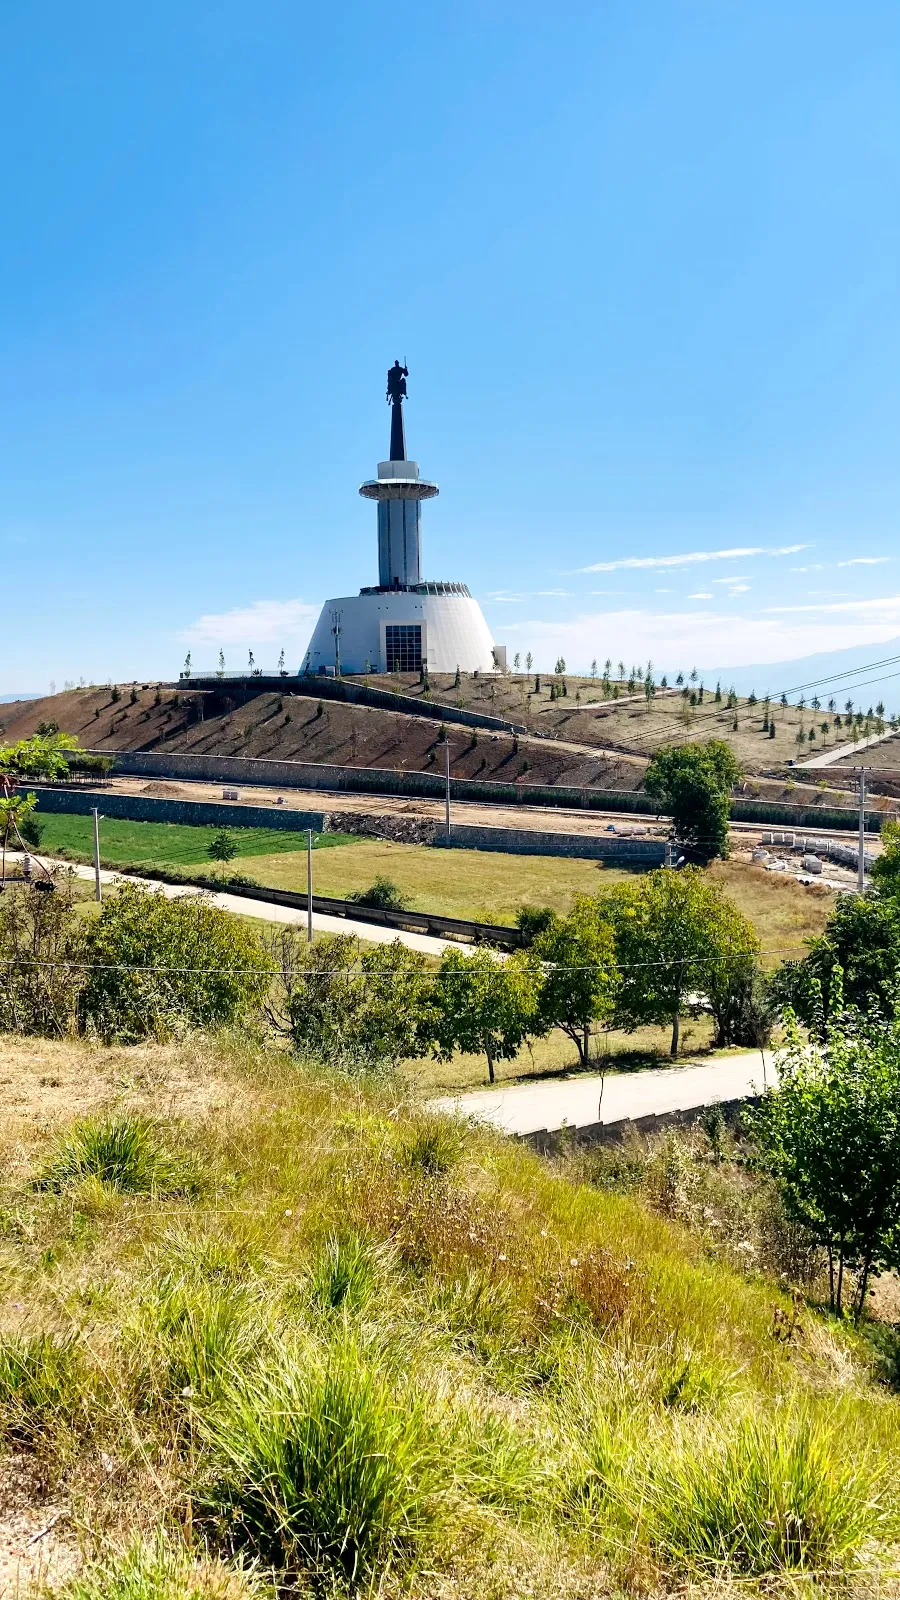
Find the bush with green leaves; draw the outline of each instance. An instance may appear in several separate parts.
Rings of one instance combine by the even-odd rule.
[[[519,909],[516,915],[516,925],[523,937],[524,944],[528,946],[554,922],[557,913],[550,907],[541,906],[523,905]]]
[[[51,880],[37,879],[30,885],[7,886],[0,899],[0,1032],[21,1033],[62,1038],[74,1030],[79,992],[84,981],[84,930],[76,915],[73,873],[56,871]]]
[[[690,744],[658,750],[652,757],[644,777],[644,791],[658,801],[661,810],[672,817],[674,836],[691,859],[704,864],[716,856],[727,856],[731,789],[740,781],[741,769],[729,745],[719,740],[710,740],[702,744]]]
[[[85,959],[91,964],[77,1001],[80,1028],[95,1032],[106,1041],[134,1042],[146,1037],[167,1038],[191,1028],[213,1028],[236,1024],[261,1008],[272,981],[272,960],[254,932],[199,894],[172,898],[135,884],[122,882],[116,894],[105,901],[100,915],[85,937]]]
[[[431,983],[425,958],[396,940],[387,945],[364,946],[353,935],[338,935],[307,943],[291,929],[279,929],[268,944],[278,975],[278,996],[267,1011],[277,1031],[288,1035],[296,1050],[341,1065],[378,1069],[421,1055],[430,1037]]]
[[[830,1295],[833,1310],[843,1309],[846,1269],[856,1272],[854,1309],[857,1320],[864,1310],[871,1274],[900,1266],[900,1018],[881,1023],[845,1014],[843,1020],[830,1022],[823,1043],[804,1037],[789,1015],[786,1048],[778,1059],[779,1089],[768,1094],[752,1122],[763,1162],[779,1186],[788,1214],[800,1222],[828,1252]],[[841,1017],[840,995],[834,996],[834,1015]]]
[[[350,894],[346,897],[363,906],[387,910],[403,910],[407,903],[407,899],[393,880],[386,876],[378,875],[370,887]]]
[[[783,963],[772,979],[774,998],[783,1006],[787,1006],[821,1039],[833,1014],[836,995],[840,1010],[848,1006],[864,1015],[892,1016],[900,977],[900,900],[891,893],[879,892],[862,895],[840,895],[830,914],[824,933],[809,941],[809,955],[800,961]]]

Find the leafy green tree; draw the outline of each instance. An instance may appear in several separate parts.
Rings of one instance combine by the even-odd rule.
[[[188,1028],[213,1028],[237,1023],[261,1007],[272,978],[272,962],[256,935],[234,917],[212,905],[206,897],[190,895],[173,899],[134,883],[121,883],[116,896],[105,901],[100,916],[84,937],[89,971],[77,1003],[80,1028],[98,1033],[103,1039],[131,1043],[149,1036],[163,1038],[179,1034]]]
[[[597,901],[585,896],[578,896],[571,912],[564,918],[554,918],[534,940],[531,953],[541,969],[537,994],[537,1025],[540,1032],[560,1028],[576,1044],[582,1068],[589,1065],[591,1035],[595,1025],[612,1019],[619,979],[616,961],[616,945],[612,929],[599,915]]]
[[[295,1048],[333,1063],[376,1070],[425,1053],[432,1035],[431,979],[424,956],[397,942],[365,948],[353,935],[342,934],[308,943],[290,929],[279,929],[268,946],[279,973],[279,995],[267,1011],[278,1032],[287,1032]]]
[[[534,969],[528,962],[514,956],[503,963],[484,950],[475,950],[470,954],[448,949],[442,958],[436,981],[432,1049],[438,1059],[449,1059],[456,1050],[472,1054],[483,1053],[487,1059],[489,1082],[495,1082],[495,1062],[515,1058],[529,1033],[535,1031],[537,986]]]
[[[703,744],[690,744],[659,750],[651,759],[644,778],[645,791],[658,802],[661,811],[672,816],[674,835],[688,854],[701,863],[728,854],[728,824],[731,788],[741,779],[741,769],[730,747],[724,741],[710,740]]]
[[[10,843],[17,835],[20,843],[29,842],[21,831],[38,802],[36,794],[16,794],[16,788],[23,780],[50,781],[68,777],[70,768],[69,753],[79,751],[79,741],[73,736],[60,733],[55,723],[42,723],[37,734],[0,748],[0,850],[4,871],[6,853]]]
[[[877,892],[892,898],[896,897],[900,907],[900,824],[886,821],[881,830],[882,849],[871,870],[871,881]]]
[[[648,874],[633,883],[620,884],[598,899],[599,913],[613,929],[620,979],[615,1008],[615,1023],[629,1031],[644,1025],[672,1025],[671,1054],[677,1056],[682,1015],[694,995],[705,995],[721,1004],[729,963],[745,964],[759,948],[755,932],[718,885],[709,883],[698,868],[689,867],[680,872],[664,867]]]
[[[786,1048],[778,1061],[779,1089],[768,1094],[754,1120],[756,1137],[765,1164],[777,1181],[789,1214],[807,1227],[829,1254],[831,1308],[842,1310],[846,1268],[856,1271],[855,1315],[858,1320],[864,1309],[871,1275],[900,1262],[900,1022],[893,1016],[889,1022],[830,1026],[823,1044],[802,1037],[795,1023],[790,1025]],[[837,1011],[841,1005],[839,993],[833,1001]]]
[[[773,978],[773,992],[782,1005],[789,1005],[803,1022],[820,1037],[834,1014],[833,995],[839,991],[843,1003],[864,1015],[890,1015],[894,1007],[895,993],[900,975],[900,900],[882,886],[876,894],[840,896],[831,912],[823,934],[810,940],[810,952],[802,961],[783,963]],[[839,969],[841,976],[840,991],[835,990],[835,976]]]
[[[238,852],[236,843],[233,837],[227,829],[223,827],[217,831],[207,846],[207,853],[211,859],[224,865],[234,859]]]

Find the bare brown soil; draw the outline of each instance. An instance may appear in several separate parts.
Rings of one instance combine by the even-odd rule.
[[[116,702],[109,687],[80,689],[0,707],[0,737],[15,739],[33,734],[41,722],[55,722],[89,749],[210,754],[441,773],[444,757],[436,719],[284,693],[262,692],[240,706],[229,698],[227,683],[221,691],[177,690],[149,685],[122,686]],[[747,796],[812,805],[846,805],[853,781],[834,769],[803,782],[795,775],[753,776],[759,763],[749,759],[755,749],[771,759],[744,708],[740,733],[732,733],[729,720],[715,704],[698,708],[689,724],[680,721],[678,696],[664,696],[649,709],[633,696],[597,709],[598,685],[569,679],[567,699],[550,703],[544,693],[523,697],[520,679],[497,677],[431,684],[431,699],[527,723],[536,733],[517,736],[447,724],[453,777],[479,780],[599,788],[609,792],[640,789],[648,758],[659,745],[718,736],[733,744],[749,772],[743,788]],[[423,686],[410,678],[368,680],[374,685],[421,696]],[[791,708],[784,715],[786,725],[800,713]]]

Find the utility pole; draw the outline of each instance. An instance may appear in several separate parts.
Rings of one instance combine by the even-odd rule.
[[[95,892],[95,899],[97,903],[102,903],[102,891],[100,869],[99,824],[99,813],[98,808],[92,808],[93,824],[94,846]]]
[[[858,856],[858,891],[861,895],[865,890],[865,809],[866,797],[865,768],[861,766],[859,784],[859,833]]]
[[[449,842],[451,834],[451,787],[450,764],[450,750],[449,733],[445,733],[445,808],[446,834]]]
[[[313,830],[309,829],[308,834],[307,863],[307,927],[308,941],[311,945],[313,941],[313,883],[312,866]]]

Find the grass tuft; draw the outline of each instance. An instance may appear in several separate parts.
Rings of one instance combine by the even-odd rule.
[[[303,1569],[358,1584],[412,1564],[446,1515],[453,1481],[424,1398],[374,1370],[352,1339],[344,1335],[327,1347],[296,1346],[278,1351],[252,1379],[235,1375],[220,1409],[204,1418],[205,1435],[218,1469],[208,1496],[209,1509],[217,1513],[231,1542],[288,1573]]]
[[[332,1233],[327,1237],[312,1258],[307,1282],[310,1301],[318,1310],[333,1311],[339,1308],[356,1311],[364,1305],[370,1296],[375,1274],[375,1264],[371,1243],[359,1233],[351,1232],[346,1234]]]
[[[847,1437],[797,1412],[765,1417],[744,1417],[725,1444],[711,1444],[694,1454],[686,1444],[673,1450],[660,1471],[651,1478],[648,1505],[652,1542],[669,1563],[684,1571],[711,1570],[750,1578],[793,1569],[829,1573],[852,1565],[870,1538],[886,1531],[887,1517],[879,1476],[859,1449],[849,1450]]]
[[[463,1139],[459,1128],[450,1118],[442,1116],[428,1116],[423,1114],[412,1121],[403,1134],[399,1147],[400,1164],[413,1172],[433,1178],[448,1174],[460,1159],[463,1149]]]
[[[154,1540],[137,1540],[123,1550],[109,1552],[54,1591],[58,1600],[247,1600],[273,1593],[250,1574],[209,1559],[193,1559],[184,1547],[159,1533]]]
[[[46,1333],[27,1336],[10,1337],[0,1340],[0,1413],[3,1431],[8,1439],[33,1446],[42,1440],[48,1440],[61,1428],[71,1424],[85,1404],[85,1372],[80,1350],[75,1337],[58,1338]]]
[[[197,1174],[189,1161],[172,1153],[164,1143],[156,1126],[147,1118],[136,1114],[118,1113],[101,1119],[89,1118],[76,1123],[58,1141],[55,1154],[38,1181],[38,1187],[58,1191],[69,1185],[92,1179],[125,1193],[191,1194],[199,1187]]]

